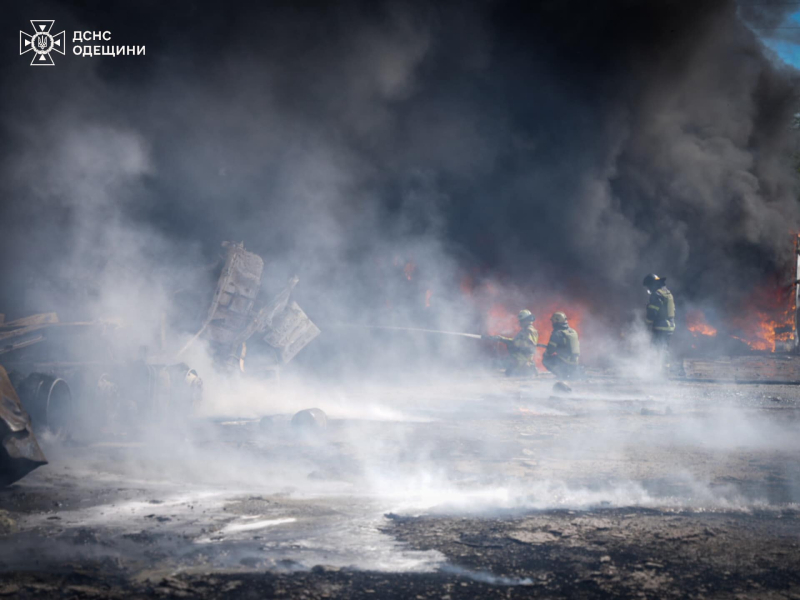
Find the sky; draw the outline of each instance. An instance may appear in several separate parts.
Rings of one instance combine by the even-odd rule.
[[[786,63],[796,68],[800,69],[800,43],[795,41],[762,36],[765,45],[771,49]],[[798,4],[798,9],[789,15],[785,20],[785,24],[780,31],[787,32],[791,31],[791,27],[797,26],[800,32],[800,4]]]

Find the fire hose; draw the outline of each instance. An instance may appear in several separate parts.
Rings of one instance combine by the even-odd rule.
[[[505,341],[497,336],[476,334],[463,332],[457,332],[419,328],[391,326],[379,326],[348,324],[338,324],[335,326],[343,327],[364,329],[373,330],[383,330],[400,331],[422,333],[426,333],[464,337],[492,341]],[[547,344],[536,344],[537,347],[546,348]]]

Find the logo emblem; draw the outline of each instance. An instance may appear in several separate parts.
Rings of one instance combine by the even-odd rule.
[[[65,55],[65,30],[53,36],[50,32],[54,24],[54,20],[31,20],[34,32],[32,35],[20,30],[20,55],[33,51],[34,53],[30,64],[33,66],[52,66],[55,64],[53,58],[49,55],[53,51]]]

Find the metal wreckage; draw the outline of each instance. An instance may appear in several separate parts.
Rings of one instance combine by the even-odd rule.
[[[207,343],[218,366],[244,372],[248,345],[259,350],[250,370],[275,375],[321,332],[290,296],[299,279],[293,276],[283,289],[272,295],[262,290],[263,258],[245,249],[243,243],[224,242],[224,255],[213,268],[220,273],[206,314],[193,319],[196,333],[175,355],[149,354],[143,349],[137,360],[115,361],[108,341],[119,324],[105,321],[61,322],[55,312],[37,314],[8,322],[0,313],[0,485],[8,485],[48,462],[36,439],[36,433],[46,430],[64,436],[86,432],[88,428],[112,429],[120,423],[136,423],[136,417],[168,416],[176,412],[189,412],[202,398],[203,381],[196,371],[180,360],[186,349],[201,339]],[[207,290],[194,294],[200,298],[207,297]]]

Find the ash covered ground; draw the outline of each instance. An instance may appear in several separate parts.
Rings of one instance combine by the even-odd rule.
[[[327,431],[297,431],[283,418],[234,420],[216,416],[128,434],[108,434],[93,441],[44,440],[51,463],[0,493],[2,540],[0,596],[9,597],[353,598],[596,597],[800,598],[798,485],[800,481],[797,388],[791,385],[738,385],[674,380],[652,383],[599,376],[574,384],[572,394],[555,395],[551,377],[528,381],[474,375],[427,383],[294,389],[310,405],[322,407],[330,416]],[[285,393],[296,384],[285,381],[273,394]]]

